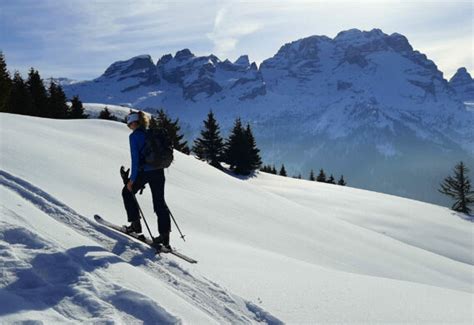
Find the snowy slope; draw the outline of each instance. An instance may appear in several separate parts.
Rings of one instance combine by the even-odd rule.
[[[469,323],[473,321],[471,310],[473,287],[472,268],[472,223],[453,215],[448,209],[377,193],[289,179],[263,174],[246,181],[223,173],[191,157],[176,153],[176,161],[167,172],[167,201],[188,239],[186,243],[180,242],[176,233],[172,233],[173,245],[199,260],[199,264],[192,266],[167,256],[157,259],[145,248],[95,224],[91,215],[98,213],[119,224],[125,221],[120,194],[122,184],[117,171],[121,164],[128,165],[128,130],[121,123],[96,120],[53,120],[1,114],[1,138],[0,184],[2,208],[0,226],[2,277],[0,296],[2,301],[0,315],[2,321],[42,319],[48,321],[76,320],[163,321],[192,323],[278,321],[293,323],[312,322],[434,322]],[[147,189],[139,201],[156,234],[150,194]]]

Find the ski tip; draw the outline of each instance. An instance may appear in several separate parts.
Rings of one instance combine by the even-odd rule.
[[[95,214],[94,217],[95,220],[101,220],[102,219],[99,215]]]

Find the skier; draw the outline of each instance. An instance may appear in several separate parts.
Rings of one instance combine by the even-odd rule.
[[[134,232],[140,234],[142,230],[138,204],[134,195],[148,183],[152,193],[153,204],[154,210],[158,218],[158,225],[159,237],[154,239],[154,243],[158,249],[162,245],[170,250],[169,240],[171,227],[170,214],[164,198],[165,177],[163,168],[156,168],[145,163],[143,158],[140,154],[145,145],[146,137],[146,130],[148,126],[148,118],[143,112],[132,112],[126,117],[127,125],[132,131],[129,137],[131,156],[131,172],[129,181],[124,187],[122,191],[122,195],[128,219],[131,224],[125,228],[128,233]]]

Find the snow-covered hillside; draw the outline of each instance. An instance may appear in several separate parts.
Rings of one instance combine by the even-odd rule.
[[[87,114],[89,118],[98,118],[101,111],[103,111],[105,107],[106,108],[119,120],[124,120],[126,116],[130,113],[130,108],[122,106],[117,105],[113,105],[107,104],[108,105],[97,103],[84,103],[83,105],[85,113],[86,114]]]
[[[1,127],[0,194],[1,199],[0,242],[1,248],[0,319],[2,323],[20,320],[42,320],[46,322],[77,321],[162,322],[209,323],[282,322],[295,323],[344,323],[418,322],[472,323],[473,261],[472,223],[445,208],[392,196],[346,187],[335,186],[259,173],[253,178],[243,180],[219,171],[192,157],[176,153],[176,160],[167,172],[167,202],[188,238],[185,244],[172,232],[172,244],[200,261],[197,265],[189,265],[170,256],[155,258],[150,250],[94,223],[92,215],[98,213],[118,224],[124,223],[125,217],[120,195],[122,183],[117,171],[121,164],[128,165],[128,129],[121,123],[98,120],[50,120],[1,113],[0,118]],[[157,233],[148,189],[139,200],[152,228]]]
[[[208,111],[212,109],[226,133],[237,116],[252,125],[265,162],[278,165],[284,163],[290,174],[309,175],[310,170],[323,168],[336,176],[344,174],[352,186],[438,203],[448,203],[436,190],[440,181],[460,159],[470,166],[474,166],[474,117],[461,101],[470,96],[472,79],[466,71],[461,69],[449,83],[433,61],[412,47],[407,38],[399,33],[387,34],[378,29],[367,31],[351,29],[339,33],[336,37],[312,36],[283,45],[273,57],[263,61],[259,68],[244,55],[235,62],[221,60],[213,55],[197,56],[187,49],[162,56],[155,65],[149,54],[113,63],[103,75],[93,80],[64,85],[66,93],[70,96],[77,94],[86,102],[127,105],[153,112],[162,107],[183,123],[189,141],[197,134]]]

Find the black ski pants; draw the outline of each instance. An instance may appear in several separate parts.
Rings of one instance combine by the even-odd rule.
[[[140,171],[132,187],[133,193],[128,190],[126,184],[122,191],[122,195],[129,223],[140,219],[139,208],[134,196],[145,184],[149,184],[151,190],[154,210],[158,218],[158,230],[160,234],[169,233],[171,229],[170,215],[164,196],[165,181],[164,170],[162,169],[155,169],[157,170],[145,171]]]

